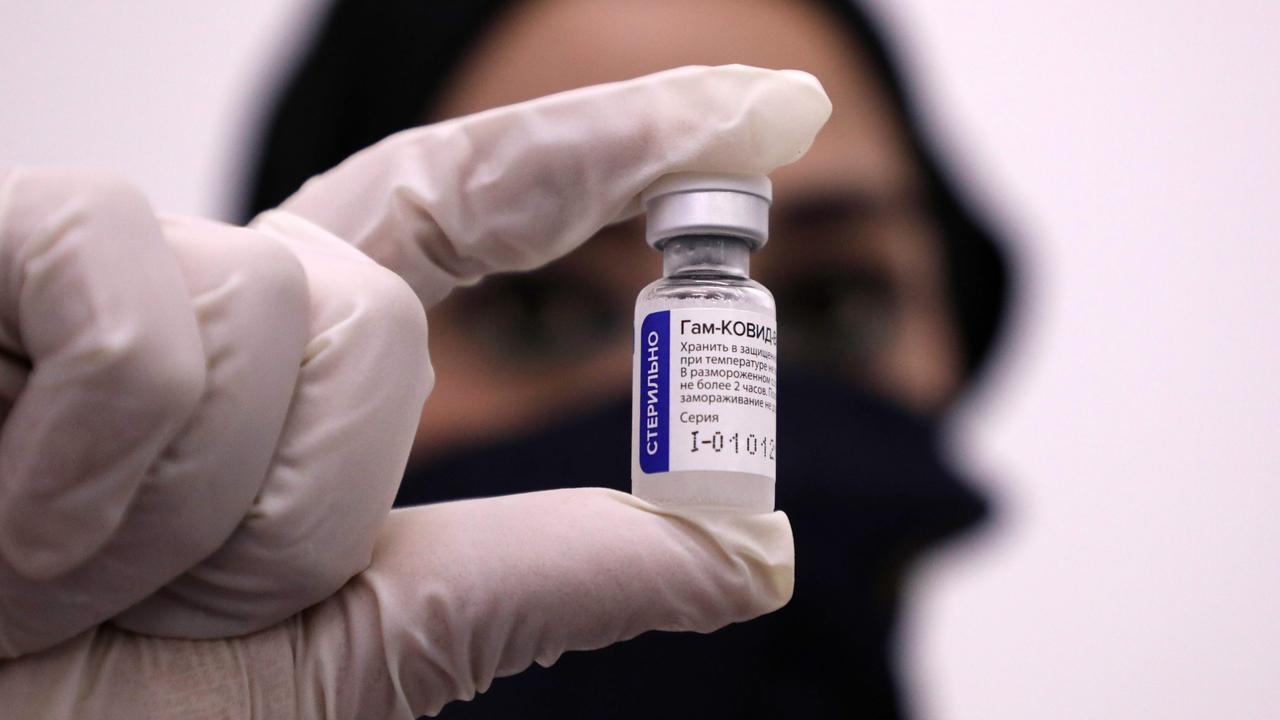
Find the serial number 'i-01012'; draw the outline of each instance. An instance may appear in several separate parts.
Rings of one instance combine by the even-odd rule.
[[[759,455],[770,460],[776,460],[776,438],[750,433],[744,437],[739,431],[728,435],[720,431],[707,432],[694,430],[690,432],[691,440],[691,452],[701,451],[742,453],[753,456]]]

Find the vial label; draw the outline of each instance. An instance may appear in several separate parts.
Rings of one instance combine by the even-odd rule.
[[[776,478],[776,322],[773,317],[756,312],[715,308],[674,308],[648,313],[637,324],[635,348],[635,385],[637,397],[636,453],[640,470],[647,474],[675,471],[738,471]]]

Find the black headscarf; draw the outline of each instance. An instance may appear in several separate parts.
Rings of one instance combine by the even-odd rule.
[[[355,152],[395,132],[423,123],[448,81],[480,36],[520,0],[337,0],[277,98],[253,160],[241,212],[244,219],[280,203],[311,176],[327,170]],[[864,10],[848,0],[813,0],[827,9],[877,75],[904,130],[910,153],[922,176],[925,195],[942,234],[951,304],[961,339],[965,374],[971,382],[993,349],[1011,288],[1007,263],[989,226],[981,221],[957,193],[928,148],[906,89],[876,28]]]

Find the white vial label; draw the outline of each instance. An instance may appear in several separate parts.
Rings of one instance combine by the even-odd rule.
[[[715,308],[674,308],[649,313],[638,320],[635,349],[636,427],[634,439],[639,470],[646,474],[683,471],[735,471],[776,478],[776,365],[777,335],[775,318],[756,312]]]

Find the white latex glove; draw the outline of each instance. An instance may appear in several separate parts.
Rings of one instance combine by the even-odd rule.
[[[778,608],[791,596],[792,538],[785,515],[683,515],[607,490],[567,490],[388,511],[429,383],[422,305],[369,255],[402,276],[428,306],[456,286],[491,272],[534,268],[567,253],[605,224],[634,212],[637,193],[663,173],[687,170],[765,173],[802,155],[831,110],[819,84],[809,75],[732,66],[682,69],[553,96],[395,135],[344,162],[244,229],[182,218],[155,219],[137,193],[117,182],[64,173],[15,170],[0,175],[0,387],[11,400],[0,436],[0,656],[0,690],[6,713],[21,717],[390,717],[437,712],[444,703],[484,690],[495,677],[553,661],[565,650],[597,648],[651,629],[707,631]]]

